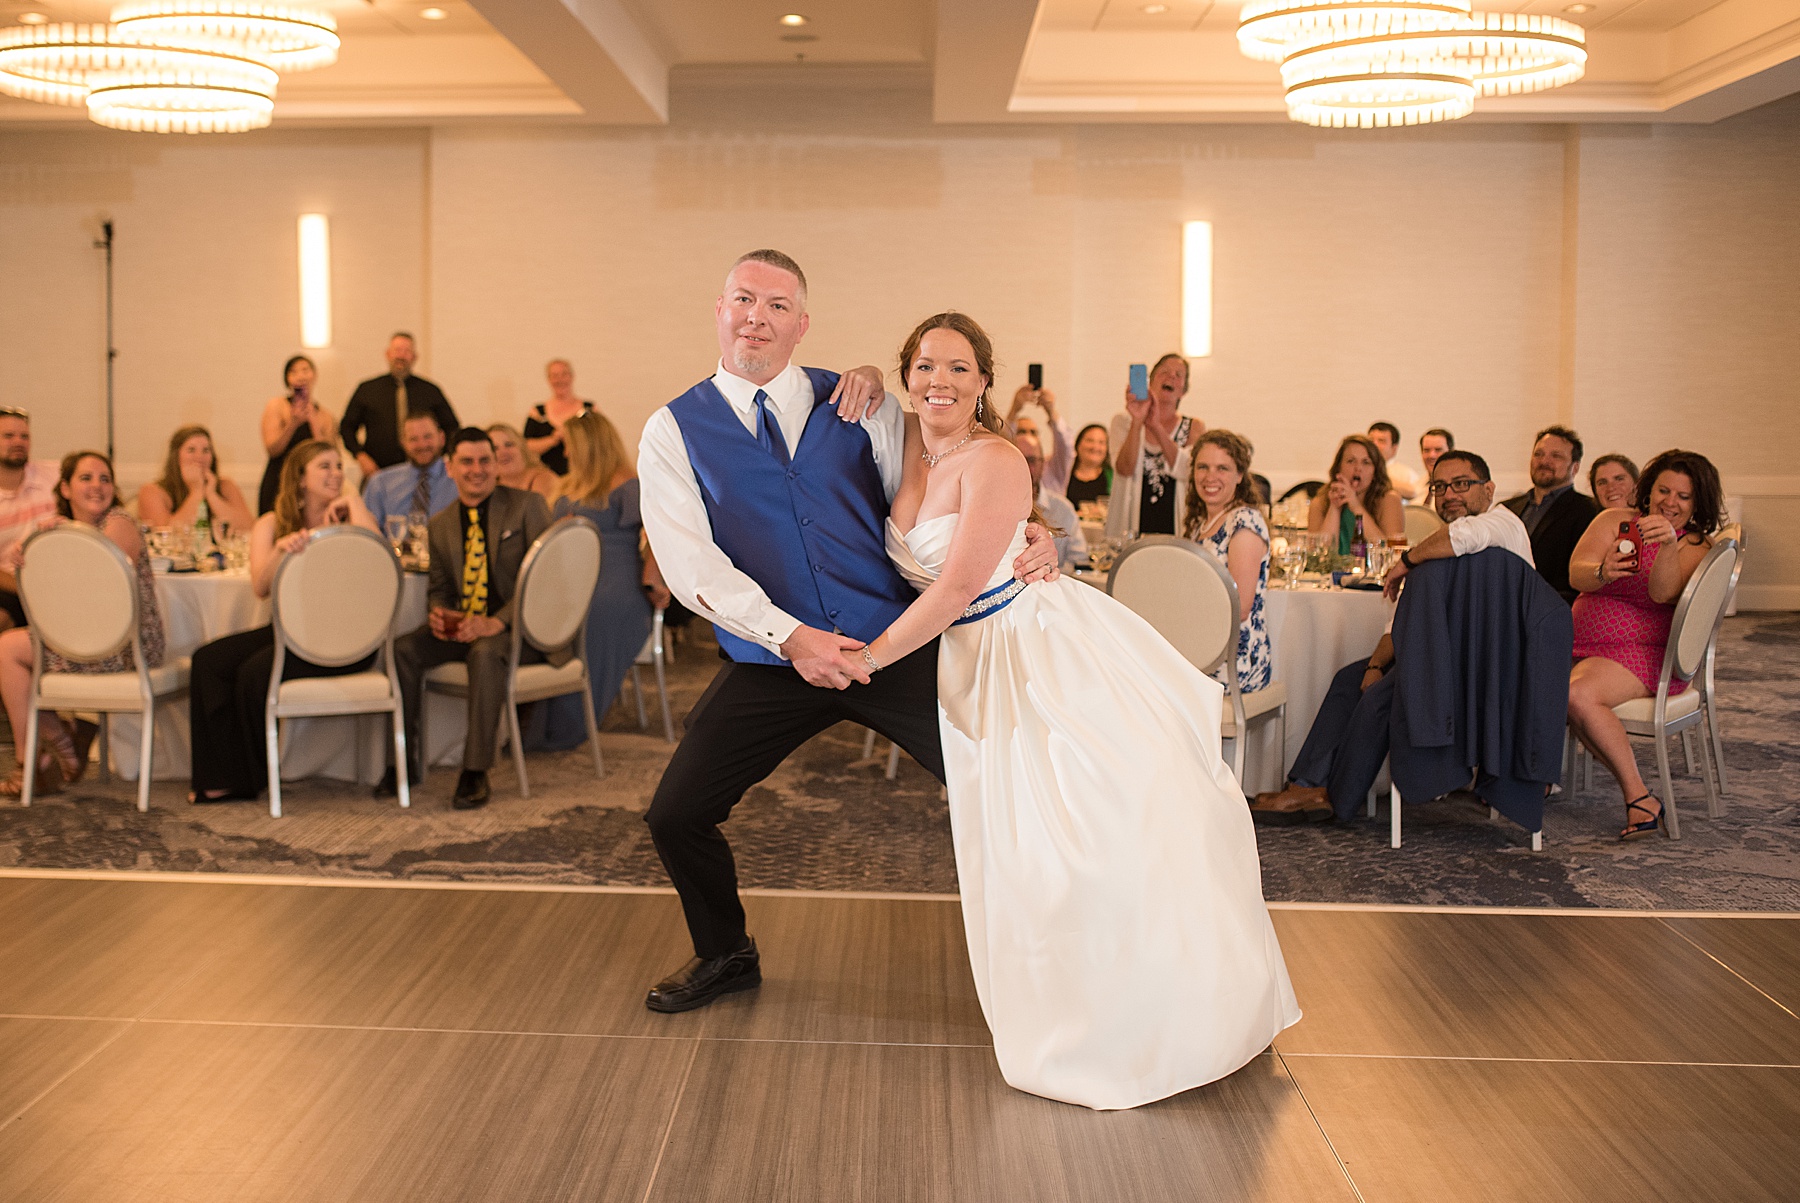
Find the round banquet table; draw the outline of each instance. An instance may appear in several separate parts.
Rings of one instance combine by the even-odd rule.
[[[1387,625],[1392,610],[1380,591],[1305,589],[1269,589],[1265,595],[1265,618],[1274,654],[1274,679],[1287,684],[1287,746],[1278,749],[1280,722],[1271,719],[1252,726],[1246,760],[1245,792],[1252,793],[1281,788],[1287,766],[1295,760],[1336,673],[1344,666],[1371,654]],[[1072,576],[1104,591],[1106,574],[1078,570]]]
[[[158,574],[156,584],[169,658],[189,657],[205,643],[270,622],[270,602],[256,597],[245,570],[213,573]],[[385,769],[392,730],[386,715],[285,719],[283,726],[282,776],[285,781],[321,776],[373,784]],[[156,780],[185,780],[191,776],[189,703],[185,698],[156,708],[153,775]],[[136,780],[140,721],[135,714],[111,715],[109,744],[113,767],[127,780]],[[397,636],[425,624],[427,577],[411,571],[404,576],[401,601],[393,628]],[[459,703],[452,713],[432,709],[431,724],[434,748],[451,736],[460,749],[464,712]]]

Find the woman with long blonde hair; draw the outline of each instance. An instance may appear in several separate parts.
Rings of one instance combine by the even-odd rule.
[[[512,488],[537,492],[552,502],[557,495],[560,482],[557,474],[542,464],[519,432],[508,424],[497,423],[486,428],[494,449],[500,484]]]
[[[604,716],[619,693],[623,679],[650,634],[653,611],[667,606],[670,596],[644,539],[635,466],[615,426],[597,410],[587,410],[564,421],[561,434],[570,471],[560,479],[554,506],[556,518],[585,518],[599,529],[603,544],[600,577],[590,603],[585,633],[594,713]],[[530,742],[539,748],[562,749],[578,746],[587,736],[579,697],[569,695],[541,704],[542,727],[534,714]]]
[[[273,626],[267,625],[214,640],[196,650],[191,661],[190,692],[192,790],[189,801],[201,803],[256,799],[268,780],[263,707],[274,662]],[[374,519],[355,490],[346,491],[343,457],[334,443],[310,439],[293,446],[284,457],[272,510],[259,517],[251,529],[249,554],[252,588],[258,598],[269,597],[277,568],[285,557],[304,553],[315,530],[336,525],[356,525],[380,534]],[[289,654],[284,661],[284,679],[340,675],[363,670],[369,661],[327,669]]]

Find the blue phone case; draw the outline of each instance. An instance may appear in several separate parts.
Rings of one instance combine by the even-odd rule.
[[[1136,397],[1140,399],[1147,399],[1149,395],[1148,390],[1148,369],[1146,364],[1136,363],[1129,366],[1129,390]]]

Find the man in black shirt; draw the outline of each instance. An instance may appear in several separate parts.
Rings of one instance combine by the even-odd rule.
[[[406,460],[401,438],[405,415],[411,413],[427,413],[435,418],[447,441],[458,431],[457,417],[441,389],[433,381],[411,375],[416,358],[416,343],[411,335],[402,331],[391,336],[386,352],[389,373],[359,383],[346,408],[340,427],[343,443],[361,466],[365,481],[377,471]]]
[[[1534,443],[1530,471],[1533,488],[1502,503],[1521,518],[1529,534],[1536,568],[1543,579],[1571,604],[1579,595],[1569,582],[1569,565],[1575,546],[1599,512],[1596,501],[1574,489],[1583,453],[1583,444],[1575,431],[1557,424],[1540,431]]]

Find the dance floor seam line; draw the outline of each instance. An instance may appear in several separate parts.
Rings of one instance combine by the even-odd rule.
[[[1306,1109],[1310,1118],[1354,1196],[1361,1203],[1367,1203],[1349,1168],[1338,1151],[1335,1144],[1306,1094],[1303,1086],[1287,1064],[1285,1056],[1272,1045],[1271,1050],[1276,1060],[1281,1066],[1298,1098]]]
[[[21,1119],[37,1104],[56,1091],[71,1078],[77,1074],[130,1031],[132,1021],[115,1021],[121,1024],[118,1030],[104,1040],[28,1100],[14,1112],[0,1121],[0,1132]]]
[[[700,1050],[700,1039],[695,1039],[693,1048],[675,1093],[668,1118],[659,1142],[656,1156],[651,1166],[641,1203],[648,1203],[653,1193],[667,1150],[670,1137],[676,1124],[685,1095],[685,1091]]]
[[[1277,1054],[1284,1058],[1397,1061],[1540,1064],[1549,1065],[1604,1065],[1673,1068],[1716,1068],[1800,1070],[1800,1063],[1785,1062],[1679,1061],[1578,1057],[1507,1057],[1487,1055],[1365,1053],[1337,1052],[1290,1052]]]
[[[1759,994],[1792,1018],[1800,1022],[1800,1016],[1787,1006],[1741,972],[1687,934],[1664,920],[1661,925]]]
[[[0,867],[0,879],[117,882],[401,890],[483,891],[487,892],[675,896],[673,888],[662,886],[621,886],[542,882],[406,880],[298,875],[128,870],[51,869]],[[1402,914],[1460,914],[1498,916],[1613,918],[1800,920],[1800,911],[1743,911],[1560,907],[1483,906],[1452,904],[1275,901],[1265,904],[1272,911]],[[961,903],[960,894],[743,887],[739,892],[746,897],[791,898],[834,900]]]

